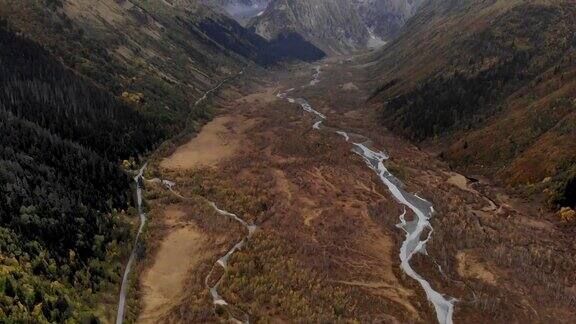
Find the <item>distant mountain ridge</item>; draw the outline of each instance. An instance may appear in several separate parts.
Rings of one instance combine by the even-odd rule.
[[[262,14],[254,18],[249,25],[255,32],[267,39],[272,40],[283,34],[295,33],[300,35],[327,53],[332,54],[345,54],[365,49],[374,44],[382,44],[393,38],[408,19],[413,15],[424,0],[282,0],[273,0]]]

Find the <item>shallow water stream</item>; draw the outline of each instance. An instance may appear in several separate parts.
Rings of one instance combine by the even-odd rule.
[[[401,267],[406,274],[418,282],[425,292],[428,299],[434,306],[439,324],[452,324],[455,299],[443,295],[432,288],[429,282],[414,270],[409,262],[417,252],[427,255],[426,246],[433,233],[433,228],[430,221],[434,214],[434,209],[431,203],[419,197],[404,190],[404,185],[384,166],[384,161],[390,158],[382,151],[371,149],[371,140],[356,134],[350,134],[344,131],[322,126],[327,117],[314,109],[308,101],[302,98],[292,98],[287,95],[295,89],[290,89],[289,91],[276,95],[280,98],[286,99],[291,103],[297,103],[304,111],[313,115],[316,119],[312,127],[316,130],[327,130],[342,136],[345,141],[352,144],[352,151],[363,158],[369,168],[373,170],[388,189],[398,203],[402,204],[405,209],[400,218],[400,222],[397,226],[407,233],[400,249]],[[310,85],[317,85],[320,81],[321,68],[316,67],[313,79]],[[416,217],[411,221],[406,221],[407,210],[411,210]],[[352,138],[359,138],[363,141],[351,141]],[[426,232],[425,239],[421,238]]]

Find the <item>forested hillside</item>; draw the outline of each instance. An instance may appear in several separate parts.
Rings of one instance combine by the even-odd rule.
[[[199,0],[153,0],[149,1],[137,0],[116,1],[112,0],[91,1],[83,0],[50,1],[46,0],[0,0],[0,15],[16,30],[47,49],[67,66],[106,89],[116,96],[122,96],[136,104],[138,110],[150,116],[155,116],[175,132],[182,130],[189,115],[195,118],[204,117],[206,112],[192,109],[193,103],[220,82],[236,74],[246,65],[266,65],[273,64],[286,57],[261,37],[245,29],[232,19],[201,4]]]
[[[122,160],[141,157],[161,142],[210,117],[206,105],[195,105],[196,101],[223,81],[235,76],[246,66],[266,66],[284,59],[309,58],[309,52],[293,51],[289,53],[239,25],[236,21],[201,4],[199,0],[128,0],[124,1],[50,0],[0,0],[0,321],[17,322],[89,322],[107,316],[102,308],[102,295],[116,295],[124,260],[132,245],[128,211],[131,204],[131,179],[120,167]],[[310,45],[313,54],[320,52]]]
[[[134,156],[148,148],[166,135],[167,131],[163,129],[159,120],[144,118],[125,103],[80,78],[74,73],[66,69],[38,45],[23,40],[4,29],[1,35],[2,46],[0,50],[2,61],[0,68],[0,103],[3,109],[11,112],[16,116],[33,122],[65,139],[69,139],[91,148],[114,161],[121,157]]]
[[[471,172],[494,176],[503,183],[525,189],[526,193],[546,191],[552,207],[574,206],[573,188],[576,148],[573,143],[576,114],[574,100],[575,93],[576,7],[571,1],[497,1],[483,2],[467,1],[453,2],[430,1],[408,25],[402,37],[385,49],[378,59],[383,63],[378,71],[383,76],[374,100],[384,101],[381,114],[383,124],[412,139],[430,144],[436,139],[448,144],[443,155],[455,166]],[[399,63],[403,68],[389,67],[392,62]],[[418,37],[431,40],[419,44]],[[414,55],[406,56],[408,51],[413,51]]]
[[[3,24],[0,28],[0,290],[0,318],[20,322],[63,322],[67,319],[86,321],[94,319],[93,300],[97,294],[107,290],[114,290],[113,286],[119,279],[121,263],[119,259],[130,245],[131,231],[125,216],[120,219],[118,211],[127,209],[131,203],[130,179],[119,167],[119,159],[138,156],[151,148],[168,133],[158,121],[142,116],[127,105],[67,69],[39,46],[14,34]]]

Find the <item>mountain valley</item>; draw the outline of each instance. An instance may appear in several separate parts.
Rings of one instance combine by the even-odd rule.
[[[220,118],[204,127],[198,136],[176,150],[167,151],[153,158],[148,178],[166,179],[176,184],[170,189],[151,183],[147,196],[153,214],[159,215],[150,226],[155,232],[197,225],[173,225],[172,215],[181,215],[177,224],[199,224],[214,242],[192,258],[207,258],[206,264],[218,264],[219,258],[242,237],[240,229],[221,230],[235,225],[210,209],[209,201],[258,227],[245,247],[230,257],[219,293],[225,304],[215,303],[217,316],[260,322],[279,320],[293,322],[370,321],[376,319],[392,322],[442,322],[471,320],[475,322],[544,321],[562,308],[568,321],[574,314],[569,311],[574,300],[569,289],[571,279],[571,237],[548,213],[540,214],[529,204],[486,181],[472,182],[432,155],[381,129],[373,108],[361,105],[371,94],[361,87],[364,77],[357,72],[362,60],[332,59],[322,63],[318,83],[309,84],[315,73],[311,66],[303,65],[280,74],[259,76],[255,86],[233,85],[216,101]],[[417,217],[395,200],[353,148],[361,138],[370,138],[369,146],[386,148],[385,167],[405,185],[405,189],[433,202],[435,211],[425,254],[415,254],[411,263],[414,269],[448,300],[454,296],[454,315],[440,317],[417,282],[408,276],[396,261],[404,233],[398,226],[402,214],[409,221]],[[202,306],[210,302],[203,279],[210,278],[213,268],[192,265],[189,271],[194,277],[184,293],[166,303],[176,306],[157,315],[155,322],[209,322],[218,320],[203,311]],[[169,236],[154,234],[151,241],[158,256],[169,252],[164,248]],[[285,100],[281,94],[290,89],[288,98],[306,98],[309,108],[301,99]],[[145,271],[152,271],[161,265],[154,261]],[[543,264],[555,271],[543,274]],[[140,307],[149,308],[145,301]]]
[[[0,0],[0,322],[17,323],[437,323],[576,323],[576,240],[576,7],[572,0],[106,0]]]

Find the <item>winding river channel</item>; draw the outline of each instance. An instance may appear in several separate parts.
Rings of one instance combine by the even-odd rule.
[[[238,216],[234,214],[218,208],[214,202],[210,202],[210,204],[217,213],[221,215],[229,218],[239,223],[246,228],[248,233],[246,237],[239,242],[223,256],[217,261],[217,264],[224,269],[225,273],[228,269],[228,262],[231,256],[239,250],[243,248],[246,243],[257,229],[257,226],[253,224],[249,224]],[[209,285],[209,279],[211,274],[210,272],[206,279],[206,284],[210,291],[215,306],[229,306],[228,302],[223,299],[218,292],[218,289],[224,277],[223,273],[218,281],[212,286]],[[230,313],[234,321],[240,323],[249,323],[249,318],[248,314],[243,314],[244,319],[238,319],[231,313]]]
[[[433,304],[439,324],[452,324],[455,299],[447,297],[433,289],[428,281],[415,271],[412,267],[410,261],[415,254],[420,253],[427,255],[426,244],[432,238],[433,228],[430,221],[434,213],[433,204],[403,189],[404,185],[385,167],[384,161],[390,158],[385,152],[371,149],[371,141],[363,136],[323,126],[323,122],[327,119],[325,115],[315,110],[309,102],[302,98],[293,98],[288,95],[296,89],[291,89],[277,95],[278,97],[299,105],[306,112],[314,116],[316,120],[313,125],[313,129],[331,131],[343,137],[346,142],[352,144],[352,151],[363,158],[369,168],[373,170],[397,201],[404,206],[404,211],[400,217],[400,223],[396,226],[403,230],[406,234],[400,250],[401,267],[406,274],[418,282],[424,290],[429,301]],[[316,86],[320,81],[321,67],[315,67],[314,77],[309,86]],[[411,210],[415,216],[414,220],[406,221],[407,210]]]
[[[116,320],[116,324],[122,324],[124,319],[126,302],[126,297],[132,266],[134,262],[139,245],[139,239],[147,220],[147,215],[143,209],[142,185],[145,179],[143,174],[147,167],[146,163],[139,171],[134,178],[136,189],[136,199],[137,209],[140,220],[138,231],[134,241],[133,248],[124,272],[120,290],[117,315]],[[212,201],[211,205],[219,214],[231,217],[247,228],[248,232],[248,236],[243,241],[239,243],[221,259],[217,262],[226,270],[227,268],[227,261],[231,255],[243,246],[248,238],[252,235],[257,226],[249,225],[235,215],[219,209]],[[223,80],[214,87],[205,92],[194,104],[195,107],[204,102],[221,88],[228,82],[236,78],[244,73],[243,69],[233,76]],[[209,287],[214,300],[214,304],[227,305],[227,303],[218,295],[217,290],[218,286],[224,275],[222,277],[214,287]],[[168,180],[152,179],[151,182],[160,182],[174,194],[183,199],[187,199],[173,190],[175,183]],[[224,263],[220,262],[224,259]]]
[[[258,228],[256,224],[249,224],[237,215],[221,209],[213,202],[202,197],[214,210],[218,214],[239,223],[247,230],[246,236],[239,242],[234,245],[226,254],[219,258],[205,280],[206,287],[207,287],[213,300],[214,306],[220,306],[224,307],[233,306],[223,299],[218,290],[221,283],[228,269],[228,262],[232,255],[244,247],[247,242]],[[127,266],[122,286],[117,320],[117,324],[122,323],[125,304],[127,279],[129,275],[134,258],[139,236],[146,221],[146,215],[142,210],[142,192],[141,183],[145,180],[143,176],[144,166],[135,178],[137,185],[137,197],[138,209],[141,221],[139,230],[136,239],[135,247]],[[177,197],[184,200],[191,200],[192,198],[185,197],[173,189],[177,184],[172,181],[155,178],[147,181],[155,183],[159,183]],[[210,280],[213,272],[216,271],[216,267],[221,267],[224,271],[217,279],[215,285],[210,285]],[[249,318],[248,314],[242,313],[242,319],[238,319],[230,310],[229,313],[235,323],[249,323]],[[236,309],[237,313],[241,311]]]
[[[237,243],[223,256],[219,258],[214,266],[205,279],[206,288],[207,287],[213,300],[214,306],[220,306],[224,307],[231,306],[227,301],[223,299],[218,290],[221,283],[228,269],[228,261],[232,255],[244,247],[247,242],[258,228],[256,224],[249,224],[237,215],[221,209],[213,201],[206,200],[209,205],[216,211],[216,213],[237,222],[247,230],[247,234],[241,241]],[[161,182],[173,194],[179,198],[185,200],[192,199],[183,196],[174,190],[175,183],[168,180],[152,179],[153,182]],[[210,285],[210,280],[216,266],[221,267],[224,271],[220,276],[214,285]],[[249,318],[248,314],[242,313],[242,319],[239,319],[229,311],[233,321],[237,323],[249,323]]]
[[[426,200],[404,190],[404,185],[386,168],[384,163],[389,157],[386,153],[371,148],[371,141],[362,135],[355,134],[322,125],[328,119],[325,115],[317,111],[306,99],[288,97],[295,89],[290,89],[276,96],[299,106],[316,119],[312,127],[319,131],[330,131],[342,137],[346,142],[351,144],[353,152],[363,158],[369,168],[374,171],[396,200],[404,207],[404,211],[400,217],[400,223],[396,226],[403,230],[406,235],[399,252],[401,267],[406,274],[418,282],[425,292],[428,299],[434,306],[439,324],[452,324],[455,299],[447,297],[433,289],[428,281],[413,269],[410,262],[413,256],[419,252],[427,255],[426,244],[432,238],[433,228],[430,221],[434,214],[434,209],[432,204]],[[217,261],[205,281],[213,300],[214,305],[226,307],[230,306],[227,301],[222,298],[218,290],[228,268],[228,261],[233,254],[244,247],[258,227],[253,224],[249,224],[241,218],[234,214],[221,209],[213,202],[208,201],[211,207],[221,216],[227,217],[241,224],[247,231],[246,236]],[[140,222],[133,249],[125,269],[122,282],[116,324],[122,324],[124,317],[126,294],[130,273],[139,245],[139,238],[147,220],[147,216],[143,209],[142,186],[144,179],[143,174],[147,166],[145,164],[135,177],[137,206]],[[182,199],[187,199],[174,190],[175,183],[167,180],[154,179],[150,182],[160,182],[175,195]],[[316,86],[320,81],[321,69],[318,65],[315,69],[313,80],[303,87]],[[249,323],[248,314],[243,314],[241,319],[237,318],[228,310],[235,323]],[[209,279],[216,279],[211,277],[217,266],[224,270],[212,286]],[[409,209],[416,216],[410,221],[405,220]],[[205,100],[208,94],[201,98],[196,105]],[[213,90],[215,91],[222,86],[222,82]]]

